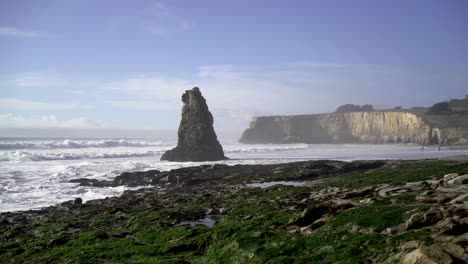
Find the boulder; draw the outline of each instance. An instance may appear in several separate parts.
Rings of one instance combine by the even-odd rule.
[[[213,127],[213,117],[209,110],[205,99],[197,86],[191,90],[187,90],[182,97],[183,104],[182,113],[182,118],[178,132],[178,142],[175,148],[166,152],[162,155],[161,160],[176,161],[214,161],[227,159],[224,155],[223,149],[217,138],[216,134]]]
[[[409,219],[405,222],[405,230],[419,229],[420,228],[428,226],[433,225],[438,222],[443,218],[442,212],[436,209],[430,209],[425,212],[418,212],[411,215]]]
[[[81,205],[83,202],[81,198],[75,198],[74,202],[72,203],[76,205]]]
[[[447,181],[447,184],[450,185],[455,185],[468,184],[468,174],[464,175],[463,175],[455,177]]]
[[[441,245],[445,252],[449,253],[456,261],[452,261],[456,264],[458,260],[458,263],[468,263],[468,254],[465,249],[461,245],[457,244],[450,243],[446,243]]]
[[[434,245],[427,247],[420,247],[409,253],[404,256],[401,261],[401,264],[429,264],[448,263],[452,263],[452,257],[447,253],[439,246]]]

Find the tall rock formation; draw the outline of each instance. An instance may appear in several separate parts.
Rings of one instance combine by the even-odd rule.
[[[279,116],[257,117],[251,122],[250,127],[244,131],[240,142],[245,143],[370,143],[374,144],[381,143],[406,143],[429,144],[468,144],[468,114],[438,115],[434,116],[401,111],[373,111],[369,112],[338,113],[290,116]]]
[[[162,155],[161,160],[176,161],[213,161],[227,159],[224,155],[223,149],[218,140],[213,127],[213,117],[209,110],[205,99],[202,95],[198,87],[195,87],[191,90],[187,90],[182,97],[183,104],[182,113],[182,118],[178,132],[178,143],[175,148],[166,152]]]

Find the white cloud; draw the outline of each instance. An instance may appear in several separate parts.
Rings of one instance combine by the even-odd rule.
[[[53,114],[49,115],[28,117],[12,114],[0,114],[0,128],[101,128],[102,124],[98,122],[92,121],[88,119],[83,117],[68,119],[63,120],[58,118]]]
[[[131,102],[114,102],[113,107],[154,110],[155,109],[170,108],[170,104],[174,104],[178,109],[180,102],[180,96],[186,90],[196,86],[200,87],[214,114],[232,120],[247,122],[252,116],[259,115],[294,114],[301,114],[333,111],[338,106],[345,103],[355,103],[362,104],[376,101],[361,101],[376,95],[371,94],[373,90],[382,89],[382,85],[388,77],[376,72],[377,66],[362,64],[351,64],[300,62],[280,65],[270,65],[266,66],[256,65],[211,65],[200,67],[194,78],[169,79],[158,76],[139,76],[115,82],[106,86],[132,98]],[[164,108],[158,104],[159,100],[165,102]],[[362,97],[362,93],[367,93],[366,98]]]
[[[284,115],[328,112],[345,103],[353,103],[357,104],[372,103],[379,107],[378,96],[382,97],[381,91],[390,90],[386,87],[397,87],[399,83],[391,82],[395,75],[387,75],[371,65],[300,62],[280,65],[210,65],[199,67],[192,78],[170,78],[159,75],[141,75],[111,82],[91,85],[98,89],[75,90],[81,101],[97,91],[104,110],[118,112],[118,109],[145,111],[170,110],[177,114],[181,106],[181,96],[184,91],[196,86],[200,87],[216,120],[216,124],[221,124],[223,128],[230,127],[244,129],[253,116],[264,115]],[[58,103],[30,101],[11,98],[0,98],[0,108],[12,112],[16,110],[47,110],[92,108],[88,105],[82,105],[74,102]],[[29,74],[16,79],[17,84],[26,87],[39,86],[54,83],[60,83],[61,79],[45,78],[41,75]],[[75,91],[68,89],[68,93]]]
[[[44,87],[59,86],[64,85],[67,83],[65,81],[57,77],[41,73],[27,73],[19,76],[15,78],[15,82],[18,86],[23,87]]]
[[[138,76],[135,77],[111,83],[105,86],[111,89],[123,92],[129,94],[144,95],[148,95],[159,98],[164,99],[172,98],[176,97],[180,97],[182,92],[189,87],[193,86],[193,82],[188,80],[178,79],[169,79],[157,76]]]
[[[166,5],[158,1],[151,1],[151,4],[148,5],[141,9],[136,9],[126,10],[126,13],[118,16],[113,16],[108,22],[111,30],[114,31],[137,32],[161,38],[164,38],[192,30],[194,26],[193,22],[189,19],[178,14],[177,10]]]
[[[13,27],[0,27],[0,37],[12,37],[29,38],[42,36],[42,34],[38,32],[30,30],[17,28]]]
[[[169,35],[174,33],[188,31],[192,29],[193,27],[192,23],[176,14],[172,9],[160,2],[155,2],[152,6],[146,9],[142,18],[142,25],[144,30],[150,34],[155,35],[161,37],[165,37]]]
[[[104,102],[108,104],[112,107],[122,109],[143,110],[165,110],[172,109],[176,110],[176,109],[180,108],[180,106],[174,103],[165,102],[145,101],[133,100],[112,100]]]
[[[87,85],[82,84],[75,90],[60,90],[78,95],[76,100],[99,99],[100,109],[114,115],[125,111],[120,109],[142,111],[134,114],[136,120],[123,120],[128,116],[124,116],[118,126],[132,122],[132,126],[148,125],[154,121],[144,122],[146,116],[151,116],[151,120],[160,113],[174,113],[174,116],[161,116],[160,122],[166,122],[156,125],[175,127],[175,116],[180,113],[181,96],[184,91],[198,85],[207,100],[210,109],[215,117],[215,126],[223,130],[243,130],[254,115],[283,115],[320,113],[333,111],[340,105],[347,103],[362,104],[371,103],[378,108],[399,105],[413,106],[415,99],[407,96],[408,88],[420,86],[430,86],[431,78],[426,82],[416,81],[411,71],[404,74],[395,70],[366,64],[352,64],[300,62],[280,65],[209,65],[198,68],[191,77],[183,78],[167,77],[160,74],[150,75],[138,75],[107,83],[91,83]],[[56,103],[32,101],[0,97],[0,110],[4,112],[16,112],[13,110],[54,110],[91,108],[92,106],[79,104],[73,101]],[[47,82],[38,75],[31,74],[22,78],[16,78],[17,84],[26,87],[45,85]],[[77,126],[90,123],[86,119],[60,120],[45,116],[41,122],[49,124]],[[49,78],[48,83],[60,83],[60,79]],[[389,98],[398,98],[398,103],[391,102]],[[69,81],[73,88],[77,88],[74,82]],[[173,123],[167,124],[168,120]]]
[[[52,74],[40,72],[30,72],[26,73],[22,73],[9,76],[2,76],[0,79],[0,85],[5,86],[10,86],[27,88],[36,87],[53,87],[64,86],[69,84],[69,82],[59,77]]]
[[[34,101],[24,100],[13,98],[0,98],[0,109],[5,110],[53,110],[64,109],[93,108],[89,105],[85,105],[74,103],[60,103],[40,102]]]
[[[324,69],[337,69],[356,68],[371,67],[375,67],[375,65],[365,64],[356,64],[336,63],[327,63],[313,62],[304,61],[300,62],[297,62],[289,63],[285,65],[286,67],[295,68],[301,68],[305,69],[309,68]]]
[[[210,108],[214,114],[231,121],[247,123],[254,115],[263,114],[276,114],[301,113],[313,111],[312,107],[308,111],[303,109],[310,105],[304,102],[305,94],[297,90],[304,83],[294,83],[294,80],[285,82],[264,68],[251,66],[243,67],[228,65],[220,66],[208,66],[200,67],[197,76],[191,79],[170,79],[157,76],[140,76],[123,80],[107,85],[110,89],[118,91],[133,98],[129,100],[111,101],[110,105],[116,108],[123,108],[145,110],[176,109],[180,108],[180,100],[182,92],[195,86],[199,86],[208,102]],[[298,105],[297,100],[302,101]]]

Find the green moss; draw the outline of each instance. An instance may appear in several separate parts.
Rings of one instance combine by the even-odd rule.
[[[368,257],[375,256],[379,256],[380,260],[384,260],[389,253],[388,250],[390,248],[382,235],[376,234],[351,233],[346,230],[338,231],[329,228],[317,233],[306,241],[308,250],[312,256],[312,259],[318,263],[361,263]]]
[[[349,224],[354,224],[362,227],[371,228],[378,232],[384,230],[385,228],[395,226],[402,223],[406,220],[408,211],[415,207],[400,205],[364,205],[359,207],[348,210],[336,216],[331,223],[332,227],[336,228],[349,226]]]
[[[384,198],[382,202],[383,203],[385,203],[390,204],[388,203],[397,204],[411,204],[416,202],[416,194],[409,193],[407,194],[401,194]]]
[[[230,237],[216,244],[207,254],[204,260],[214,263],[265,263],[269,260],[277,256],[299,256],[304,246],[301,242],[301,239],[287,234],[280,230],[263,230],[259,228],[251,227],[252,228],[241,229],[232,234]]]
[[[265,203],[270,197],[270,192],[266,191],[257,195],[257,199],[245,199],[211,229],[205,226],[185,227],[170,227],[158,224],[153,217],[157,215],[163,219],[168,212],[164,210],[139,216],[138,221],[143,228],[125,237],[114,237],[110,231],[105,232],[97,230],[78,234],[62,244],[51,247],[46,246],[52,238],[37,239],[27,245],[32,249],[15,256],[15,260],[24,263],[36,262],[53,263],[60,262],[93,263],[106,261],[120,263],[182,263],[186,261],[193,263],[332,263],[340,262],[351,263],[361,263],[363,259],[369,256],[388,256],[384,236],[377,234],[350,233],[346,228],[341,228],[351,222],[364,226],[380,228],[396,224],[396,222],[380,222],[384,219],[377,220],[366,218],[364,213],[374,216],[378,214],[394,218],[404,213],[409,208],[384,205],[352,209],[344,212],[336,217],[334,221],[324,226],[309,236],[300,236],[288,234],[286,230],[289,220],[300,214],[301,211],[294,213],[279,209],[275,204]],[[147,222],[150,218],[154,221]]]
[[[301,227],[307,225],[319,215],[320,205],[314,205],[299,201],[310,196],[311,189],[306,187],[274,186],[266,189],[242,188],[219,197],[193,196],[189,193],[177,195],[173,205],[165,207],[159,206],[127,206],[125,214],[100,212],[91,208],[77,217],[64,217],[50,221],[38,220],[30,225],[38,236],[31,235],[20,237],[22,226],[14,226],[0,234],[1,241],[11,241],[0,245],[0,263],[163,263],[362,263],[366,260],[384,261],[396,247],[408,241],[414,240],[429,244],[433,243],[428,230],[414,230],[394,236],[381,235],[380,231],[404,222],[413,208],[420,208],[413,194],[403,194],[385,198],[373,204],[359,206],[330,216],[331,221],[314,230],[308,235],[290,234],[291,219],[307,218],[306,222],[294,222]],[[327,187],[331,185],[351,188],[383,183],[400,184],[406,182],[440,177],[447,173],[468,171],[468,163],[457,163],[445,161],[407,161],[362,173],[349,173],[339,176],[321,178],[322,182],[311,188]],[[217,224],[212,228],[199,225],[192,227],[173,227],[174,222],[198,219],[212,205],[230,209],[227,214],[216,217]],[[82,231],[78,233],[65,233],[72,227],[78,223]],[[350,229],[354,225],[375,231],[366,233]]]
[[[431,232],[429,230],[425,229],[423,230],[417,230],[405,232],[393,238],[397,241],[405,241],[403,242],[414,240],[423,241],[425,245],[429,245],[433,243],[433,239],[429,236],[431,236]]]
[[[421,161],[400,161],[395,165],[387,165],[381,168],[367,171],[368,172],[357,172],[349,173],[323,178],[322,182],[314,186],[314,188],[321,189],[330,186],[353,188],[388,183],[393,185],[397,185],[409,182],[419,181],[431,179],[432,177],[439,178],[448,173],[468,171],[468,162],[462,163],[451,161],[433,160],[431,161],[423,160]]]

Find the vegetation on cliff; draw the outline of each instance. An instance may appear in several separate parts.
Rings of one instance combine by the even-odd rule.
[[[431,107],[428,109],[427,114],[432,115],[448,115],[452,113],[453,113],[452,109],[449,103],[447,102],[441,102],[435,104]]]
[[[361,105],[348,104],[344,104],[346,105],[339,106],[336,110],[337,113],[354,112],[359,112],[370,111],[374,110],[374,108],[371,104],[367,104],[360,106]]]
[[[435,104],[428,109],[427,114],[432,115],[449,115],[457,113],[468,113],[468,95],[463,99],[452,99],[447,102],[440,102]]]

